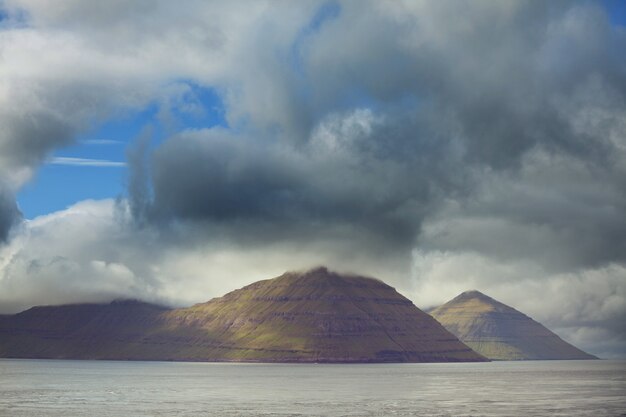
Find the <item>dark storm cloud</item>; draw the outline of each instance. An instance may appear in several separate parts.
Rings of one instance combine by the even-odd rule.
[[[369,232],[389,246],[388,250],[410,251],[421,220],[438,194],[442,194],[463,180],[453,165],[456,154],[450,151],[446,138],[440,137],[436,139],[421,127],[410,106],[376,114],[367,110],[349,111],[323,119],[306,144],[298,146],[266,138],[232,134],[222,129],[211,129],[184,133],[173,138],[157,149],[152,159],[152,172],[154,199],[148,210],[153,221],[167,221],[177,219],[233,225],[233,233],[252,240],[301,239],[316,239],[335,229],[347,228]],[[131,201],[142,200],[143,192],[131,194]],[[141,166],[131,162],[131,170],[137,173]]]
[[[626,183],[613,166],[594,166],[588,161],[568,156],[553,156],[537,151],[523,159],[521,171],[498,176],[492,172],[479,174],[481,181],[470,199],[449,204],[431,218],[425,234],[420,238],[424,248],[454,251],[471,250],[503,260],[529,259],[555,271],[571,271],[583,267],[599,267],[615,262],[626,263]]]
[[[15,199],[15,191],[31,176],[33,171],[53,149],[71,141],[72,128],[64,121],[52,114],[42,111],[27,112],[18,103],[14,103],[15,108],[0,110],[0,122],[3,126],[0,130],[0,242],[5,242],[11,227],[19,223],[22,218]]]
[[[74,130],[67,122],[53,115],[42,112],[32,114],[17,114],[17,111],[10,114],[4,114],[0,117],[6,122],[0,143],[0,152],[3,156],[1,159],[4,166],[15,168],[22,166],[35,166],[41,163],[46,155],[52,150],[63,145],[69,144]]]
[[[499,6],[490,2],[440,2],[410,10],[410,4],[394,13],[369,13],[360,9],[358,4],[347,2],[341,19],[329,23],[309,45],[309,75],[316,92],[314,96],[320,106],[328,108],[340,102],[343,94],[359,91],[386,104],[411,96],[434,113],[434,125],[455,125],[467,152],[467,162],[483,163],[496,168],[506,168],[516,163],[522,154],[537,144],[547,144],[561,151],[584,153],[602,144],[602,138],[581,136],[572,131],[571,115],[560,112],[560,102],[569,100],[590,77],[598,77],[623,98],[626,88],[623,60],[615,59],[614,52],[624,48],[624,34],[610,27],[607,18],[600,9],[574,3],[544,2],[517,2]],[[555,56],[567,57],[565,63]]]

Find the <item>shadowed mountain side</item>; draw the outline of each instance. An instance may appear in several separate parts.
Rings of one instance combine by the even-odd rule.
[[[139,359],[148,334],[160,328],[161,316],[168,308],[132,300],[125,300],[104,304],[83,304],[34,307],[18,314],[0,316],[0,356],[18,358],[97,359]],[[145,351],[146,359],[156,359],[156,350],[152,346]]]
[[[477,352],[492,360],[555,360],[578,359],[598,359],[594,356],[586,353],[566,342],[547,328],[520,312],[477,291],[469,291],[461,294],[449,302],[430,311],[430,314],[461,340]]]
[[[375,279],[336,274],[321,267],[304,273],[287,273],[275,279],[260,281],[207,302],[181,309],[169,309],[135,301],[50,307],[36,307],[16,315],[0,317],[0,357],[44,358],[217,361],[308,362],[418,362],[485,361],[483,357],[475,353],[428,315],[420,310],[389,286]]]

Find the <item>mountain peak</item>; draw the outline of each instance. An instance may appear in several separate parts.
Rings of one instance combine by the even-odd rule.
[[[472,290],[468,290],[461,293],[460,295],[473,296],[477,296],[481,297],[486,295],[481,292],[477,290],[473,289]]]
[[[332,271],[331,271],[325,266],[321,265],[316,267],[315,267],[308,270],[302,273],[302,275],[338,275]]]
[[[340,273],[329,269],[325,266],[318,266],[316,267],[302,271],[293,271],[287,272],[274,279],[295,280],[325,281],[335,283],[343,282],[353,280],[368,280],[374,282],[383,283],[380,280],[373,278],[350,273]]]
[[[517,310],[490,297],[476,290],[464,292],[448,302],[430,311],[431,315],[462,341],[479,353],[490,359],[497,360],[575,359],[591,359],[595,357],[580,350],[564,341],[544,326]]]
[[[476,298],[487,301],[493,300],[492,298],[477,290],[468,290],[463,292],[453,299],[459,301],[469,299]]]
[[[278,280],[289,281],[287,280],[295,281],[299,280],[314,281],[321,281],[323,280],[328,281],[330,280],[335,281],[339,281],[342,277],[337,273],[330,270],[324,266],[319,266],[307,270],[299,271],[292,271],[286,272],[280,276],[273,279]]]
[[[469,290],[460,294],[448,302],[432,310],[431,313],[436,314],[440,314],[445,311],[453,311],[461,309],[465,311],[472,311],[475,313],[497,312],[523,314],[516,310],[477,290]]]
[[[258,288],[262,287],[275,289],[272,291],[280,291],[285,295],[288,293],[296,293],[300,294],[307,291],[311,291],[318,295],[322,293],[329,295],[351,294],[355,292],[361,291],[365,288],[378,291],[396,290],[394,288],[377,279],[349,273],[341,273],[330,270],[322,266],[307,270],[287,272],[278,277],[268,280],[256,282],[245,288]],[[411,302],[398,294],[398,296],[410,303]]]

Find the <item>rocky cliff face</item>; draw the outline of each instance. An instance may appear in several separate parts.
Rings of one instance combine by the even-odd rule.
[[[391,287],[375,279],[337,274],[321,268],[302,273],[287,273],[277,278],[258,282],[210,301],[187,308],[170,310],[139,302],[126,302],[103,305],[83,305],[33,308],[17,315],[0,317],[0,356],[11,357],[225,361],[303,362],[419,362],[482,361],[486,360],[466,346],[431,317],[420,310]]]
[[[542,325],[524,314],[477,291],[469,291],[461,294],[447,303],[431,311],[430,314],[461,340],[477,352],[492,360],[597,359],[592,355],[588,354],[566,342]]]

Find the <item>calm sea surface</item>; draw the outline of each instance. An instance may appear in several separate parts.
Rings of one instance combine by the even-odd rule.
[[[234,416],[397,416],[421,415],[450,416],[513,415],[526,416],[579,416],[626,415],[626,361],[571,361],[503,362],[466,364],[294,365],[87,361],[24,360],[0,360],[0,416],[196,416],[201,415]]]

